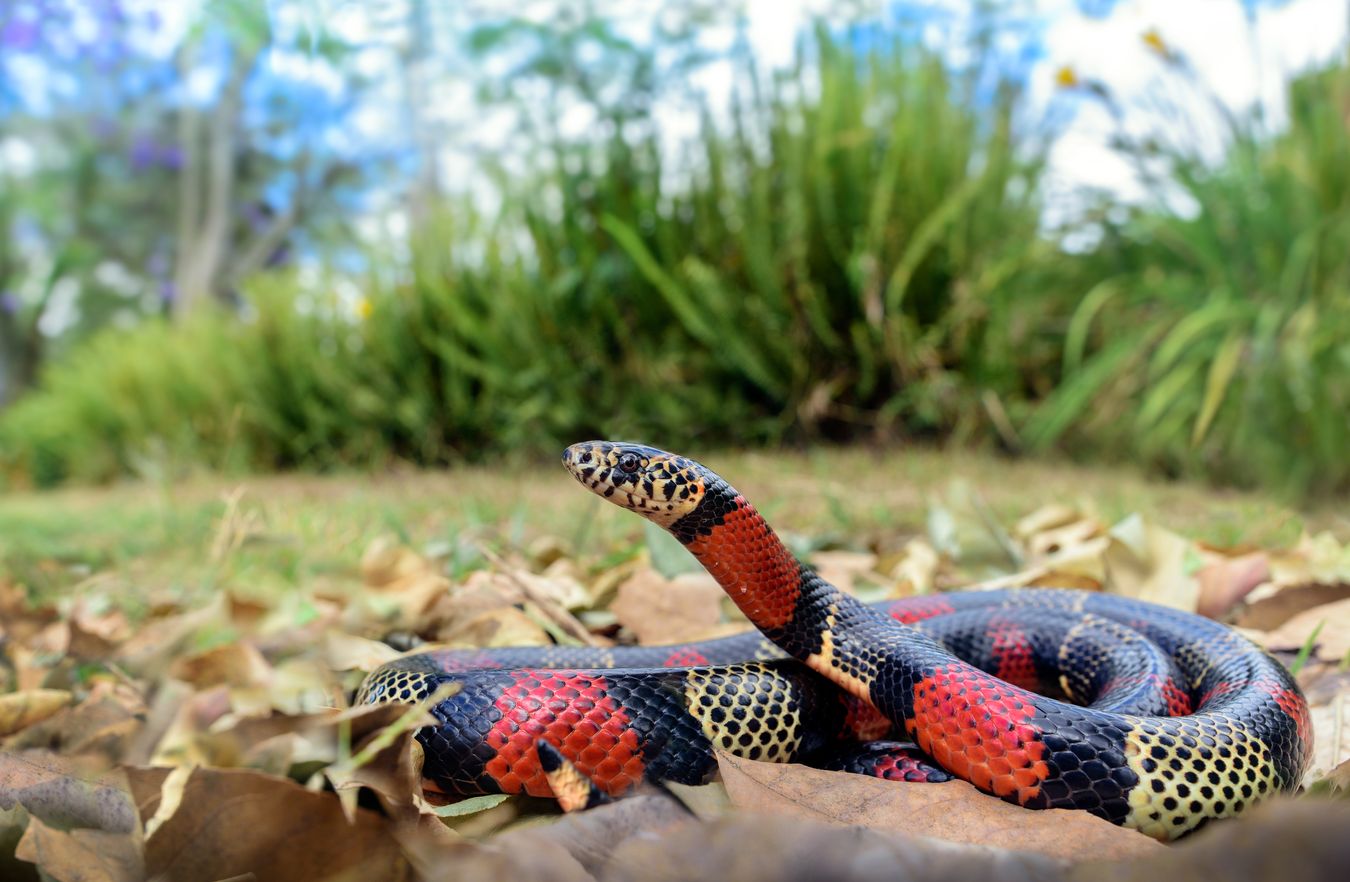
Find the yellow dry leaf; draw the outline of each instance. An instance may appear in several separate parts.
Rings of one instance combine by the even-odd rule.
[[[145,836],[149,839],[177,811],[181,803],[187,782],[193,772],[194,766],[177,766],[171,770],[161,785],[160,794],[160,802],[152,817],[145,822]]]
[[[330,669],[337,671],[358,670],[368,672],[382,664],[399,656],[400,652],[387,644],[336,630],[329,630],[324,634],[323,643],[324,660]]]
[[[467,647],[495,647],[523,645],[544,645],[551,642],[548,634],[542,627],[520,610],[513,607],[501,607],[490,610],[438,634],[438,640],[450,644]]]
[[[1199,594],[1198,579],[1189,571],[1190,561],[1199,559],[1193,543],[1181,536],[1144,520],[1137,515],[1132,515],[1111,528],[1109,534],[1112,541],[1103,556],[1108,591],[1191,612],[1195,611]]]
[[[937,551],[928,540],[921,536],[908,540],[900,552],[884,555],[876,563],[878,572],[898,582],[897,593],[903,596],[930,593],[935,590],[937,577],[942,561]]]
[[[34,689],[0,695],[0,736],[12,734],[48,718],[55,714],[70,703],[72,696],[69,691],[52,689]]]
[[[259,651],[249,643],[235,642],[177,660],[171,668],[171,675],[201,689],[223,684],[238,688],[265,686],[271,674],[271,667]]]
[[[1059,503],[1051,503],[1040,507],[1031,513],[1019,519],[1014,525],[1012,532],[1014,536],[1025,543],[1029,539],[1039,534],[1072,524],[1083,520],[1082,514],[1075,508]]]

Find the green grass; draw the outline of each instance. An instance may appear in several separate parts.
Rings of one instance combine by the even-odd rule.
[[[376,537],[386,535],[475,567],[476,542],[510,553],[547,534],[589,565],[631,553],[645,541],[641,520],[591,497],[552,462],[521,461],[497,466],[365,475],[280,475],[231,480],[207,476],[170,484],[135,483],[12,495],[0,501],[0,574],[45,597],[96,596],[134,610],[160,596],[205,598],[222,588],[246,597],[305,589],[359,590],[359,557]],[[1044,462],[1011,462],[984,454],[927,450],[826,449],[809,453],[711,452],[702,458],[745,492],[781,531],[847,547],[895,543],[922,532],[930,503],[941,504],[953,480],[965,481],[1005,525],[1047,503],[1063,501],[1113,521],[1133,512],[1194,537],[1222,546],[1246,543],[1269,547],[1290,544],[1304,527],[1350,533],[1350,522],[1329,508],[1299,514],[1254,494],[1212,490],[1194,484],[1150,481],[1133,472]],[[212,556],[222,534],[232,531],[243,539],[234,549]],[[233,515],[228,500],[237,494]]]

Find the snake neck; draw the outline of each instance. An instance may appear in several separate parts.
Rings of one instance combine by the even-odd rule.
[[[707,570],[754,625],[771,635],[793,619],[804,569],[756,509],[720,477],[708,481],[703,498],[695,509],[668,528]]]
[[[689,549],[757,628],[781,648],[855,697],[874,702],[870,687],[881,656],[868,646],[899,652],[916,643],[930,649],[937,649],[931,640],[864,605],[798,562],[764,519],[738,492],[719,478],[709,482],[705,496],[694,510],[671,525],[668,529]],[[895,707],[897,717],[904,710]]]

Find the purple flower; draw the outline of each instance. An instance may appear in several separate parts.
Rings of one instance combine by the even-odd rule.
[[[162,281],[159,287],[159,298],[162,304],[166,306],[171,306],[176,299],[177,294],[176,287],[172,281]]]
[[[160,143],[151,136],[138,136],[130,147],[130,161],[134,171],[143,171],[153,167],[176,169],[182,166],[182,151],[177,145]]]
[[[0,313],[11,315],[17,313],[20,303],[17,295],[12,292],[6,291],[0,293]]]
[[[39,36],[39,25],[35,22],[17,18],[8,22],[0,33],[0,45],[7,49],[20,52],[29,50],[36,46]]]

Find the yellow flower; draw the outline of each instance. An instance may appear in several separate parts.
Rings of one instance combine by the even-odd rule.
[[[1080,85],[1080,81],[1076,73],[1072,67],[1068,66],[1063,66],[1056,72],[1056,83],[1058,87],[1066,89],[1076,88]]]
[[[363,321],[369,318],[373,310],[370,300],[366,297],[362,297],[356,302],[355,309],[356,313],[359,319]]]
[[[1151,28],[1143,34],[1141,38],[1145,45],[1155,53],[1164,58],[1169,58],[1171,55],[1171,51],[1159,33],[1156,28]]]

